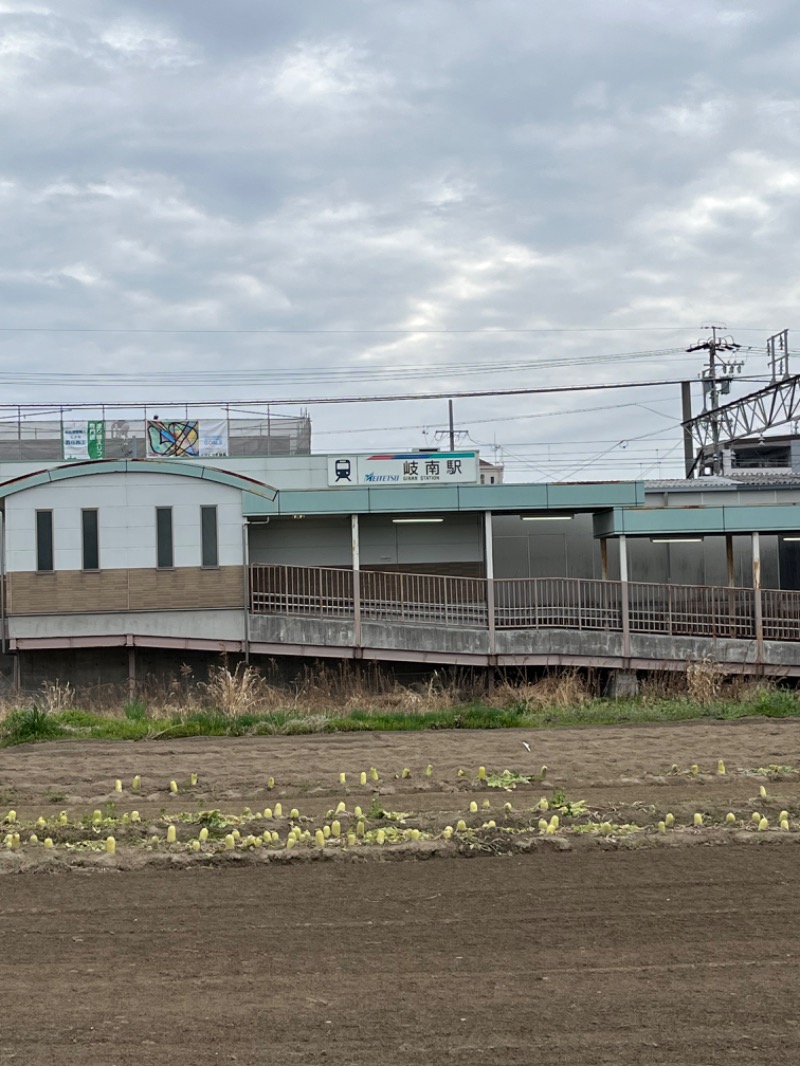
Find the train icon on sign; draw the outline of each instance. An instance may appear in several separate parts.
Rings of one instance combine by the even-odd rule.
[[[336,459],[334,468],[336,484],[343,480],[351,483],[351,478],[352,464],[350,459]]]

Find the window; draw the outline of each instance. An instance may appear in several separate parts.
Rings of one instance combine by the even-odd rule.
[[[36,541],[37,571],[49,572],[54,570],[53,535],[53,511],[40,511],[36,510]]]
[[[156,512],[157,568],[172,568],[174,564],[173,539],[172,508],[168,507],[157,507]]]
[[[203,567],[218,567],[218,543],[217,510],[216,506],[201,506],[201,561]]]
[[[83,509],[82,514],[82,565],[84,570],[99,570],[98,510],[94,509]]]

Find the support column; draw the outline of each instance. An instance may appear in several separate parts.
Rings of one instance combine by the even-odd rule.
[[[136,693],[136,648],[131,644],[128,648],[128,688],[130,701],[134,700]]]
[[[760,535],[757,531],[751,534],[752,544],[752,568],[753,578],[754,612],[757,662],[763,665],[764,658],[763,639],[763,615],[760,540]]]
[[[496,656],[496,637],[495,594],[493,555],[493,539],[492,512],[487,510],[484,514],[484,549],[485,563],[486,595],[489,656]]]
[[[622,533],[619,537],[619,553],[621,596],[622,629],[623,639],[623,657],[627,659],[631,656],[630,621],[629,598],[629,575],[626,536]]]
[[[727,585],[730,590],[727,595],[728,605],[728,636],[737,637],[736,598],[734,590],[736,583],[733,534],[725,534],[726,554]]]
[[[601,579],[607,582],[609,573],[608,564],[608,541],[606,537],[600,540],[601,566]]]
[[[245,664],[250,665],[250,614],[252,607],[252,577],[250,568],[249,547],[249,527],[246,519],[242,525],[243,596],[243,647]]]
[[[360,561],[360,542],[359,519],[358,514],[351,514],[352,578],[354,630],[354,644],[356,649],[360,649],[362,645]]]

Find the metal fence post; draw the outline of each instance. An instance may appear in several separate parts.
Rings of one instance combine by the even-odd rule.
[[[628,563],[626,536],[622,533],[619,537],[619,550],[621,597],[622,630],[623,640],[622,655],[628,660],[631,656],[630,613]]]
[[[484,516],[486,599],[488,634],[488,645],[489,655],[496,655],[496,626],[495,591],[493,557],[493,540],[492,515],[491,511],[485,511]]]

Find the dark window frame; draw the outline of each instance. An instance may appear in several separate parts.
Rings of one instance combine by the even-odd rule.
[[[42,510],[37,509],[35,513],[36,538],[36,568],[38,573],[50,573],[54,571],[54,530],[53,513],[52,509]]]
[[[95,572],[100,570],[99,519],[99,512],[97,508],[82,508],[81,514],[82,560],[82,570],[89,572]],[[91,528],[87,528],[87,518],[92,524]]]
[[[156,569],[174,569],[174,533],[172,511],[172,507],[156,507]]]
[[[209,569],[219,569],[218,509],[216,505],[201,505],[200,510],[201,540],[201,567]]]

